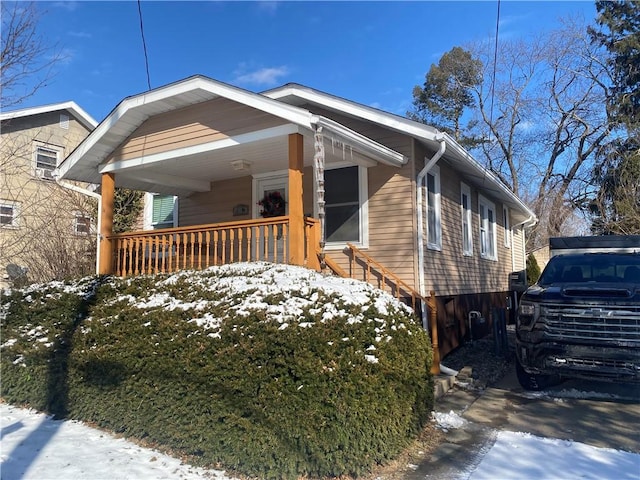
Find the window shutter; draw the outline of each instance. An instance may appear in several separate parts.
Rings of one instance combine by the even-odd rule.
[[[169,226],[173,226],[174,197],[170,195],[153,195],[153,205],[152,224],[172,224]]]

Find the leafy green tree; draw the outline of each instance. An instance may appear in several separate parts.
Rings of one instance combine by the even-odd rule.
[[[590,28],[589,33],[593,42],[602,46],[608,51],[607,65],[612,73],[613,84],[607,97],[607,113],[609,122],[615,133],[615,137],[598,151],[598,160],[593,170],[592,181],[597,190],[588,207],[593,216],[592,231],[598,234],[640,234],[640,3],[628,0],[619,1],[597,1],[596,6],[598,13],[597,22],[598,28]]]
[[[476,138],[463,134],[469,128],[463,128],[461,124],[465,110],[475,106],[475,102],[472,88],[476,86],[482,82],[482,62],[472,57],[471,53],[459,47],[455,47],[443,55],[437,65],[432,64],[429,71],[426,75],[423,87],[415,86],[413,92],[413,102],[414,110],[408,113],[409,118],[432,125],[448,133],[463,146],[470,147],[477,143]]]

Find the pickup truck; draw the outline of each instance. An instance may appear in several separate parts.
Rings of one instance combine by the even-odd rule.
[[[520,383],[526,390],[541,390],[566,378],[575,378],[619,382],[640,382],[640,236],[622,236],[618,237],[573,237],[550,239],[551,257],[536,284],[528,288],[520,300],[516,318],[516,372]]]

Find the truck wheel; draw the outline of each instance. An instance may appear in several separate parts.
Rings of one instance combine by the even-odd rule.
[[[526,390],[539,391],[551,386],[561,382],[557,375],[547,375],[527,373],[517,359],[516,362],[516,372],[519,383]]]

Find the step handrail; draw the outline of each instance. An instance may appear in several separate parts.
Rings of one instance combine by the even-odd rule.
[[[395,284],[396,298],[400,298],[400,291],[403,290],[410,295],[412,302],[412,308],[416,311],[416,302],[419,300],[423,302],[427,302],[427,299],[409,285],[395,274],[367,254],[363,252],[351,243],[347,243],[347,247],[351,250],[352,254],[350,257],[351,268],[349,269],[353,272],[353,262],[360,258],[365,264],[367,268],[366,281],[370,281],[371,269],[372,265],[380,274],[383,287],[387,283],[386,280],[389,280],[392,285]]]

